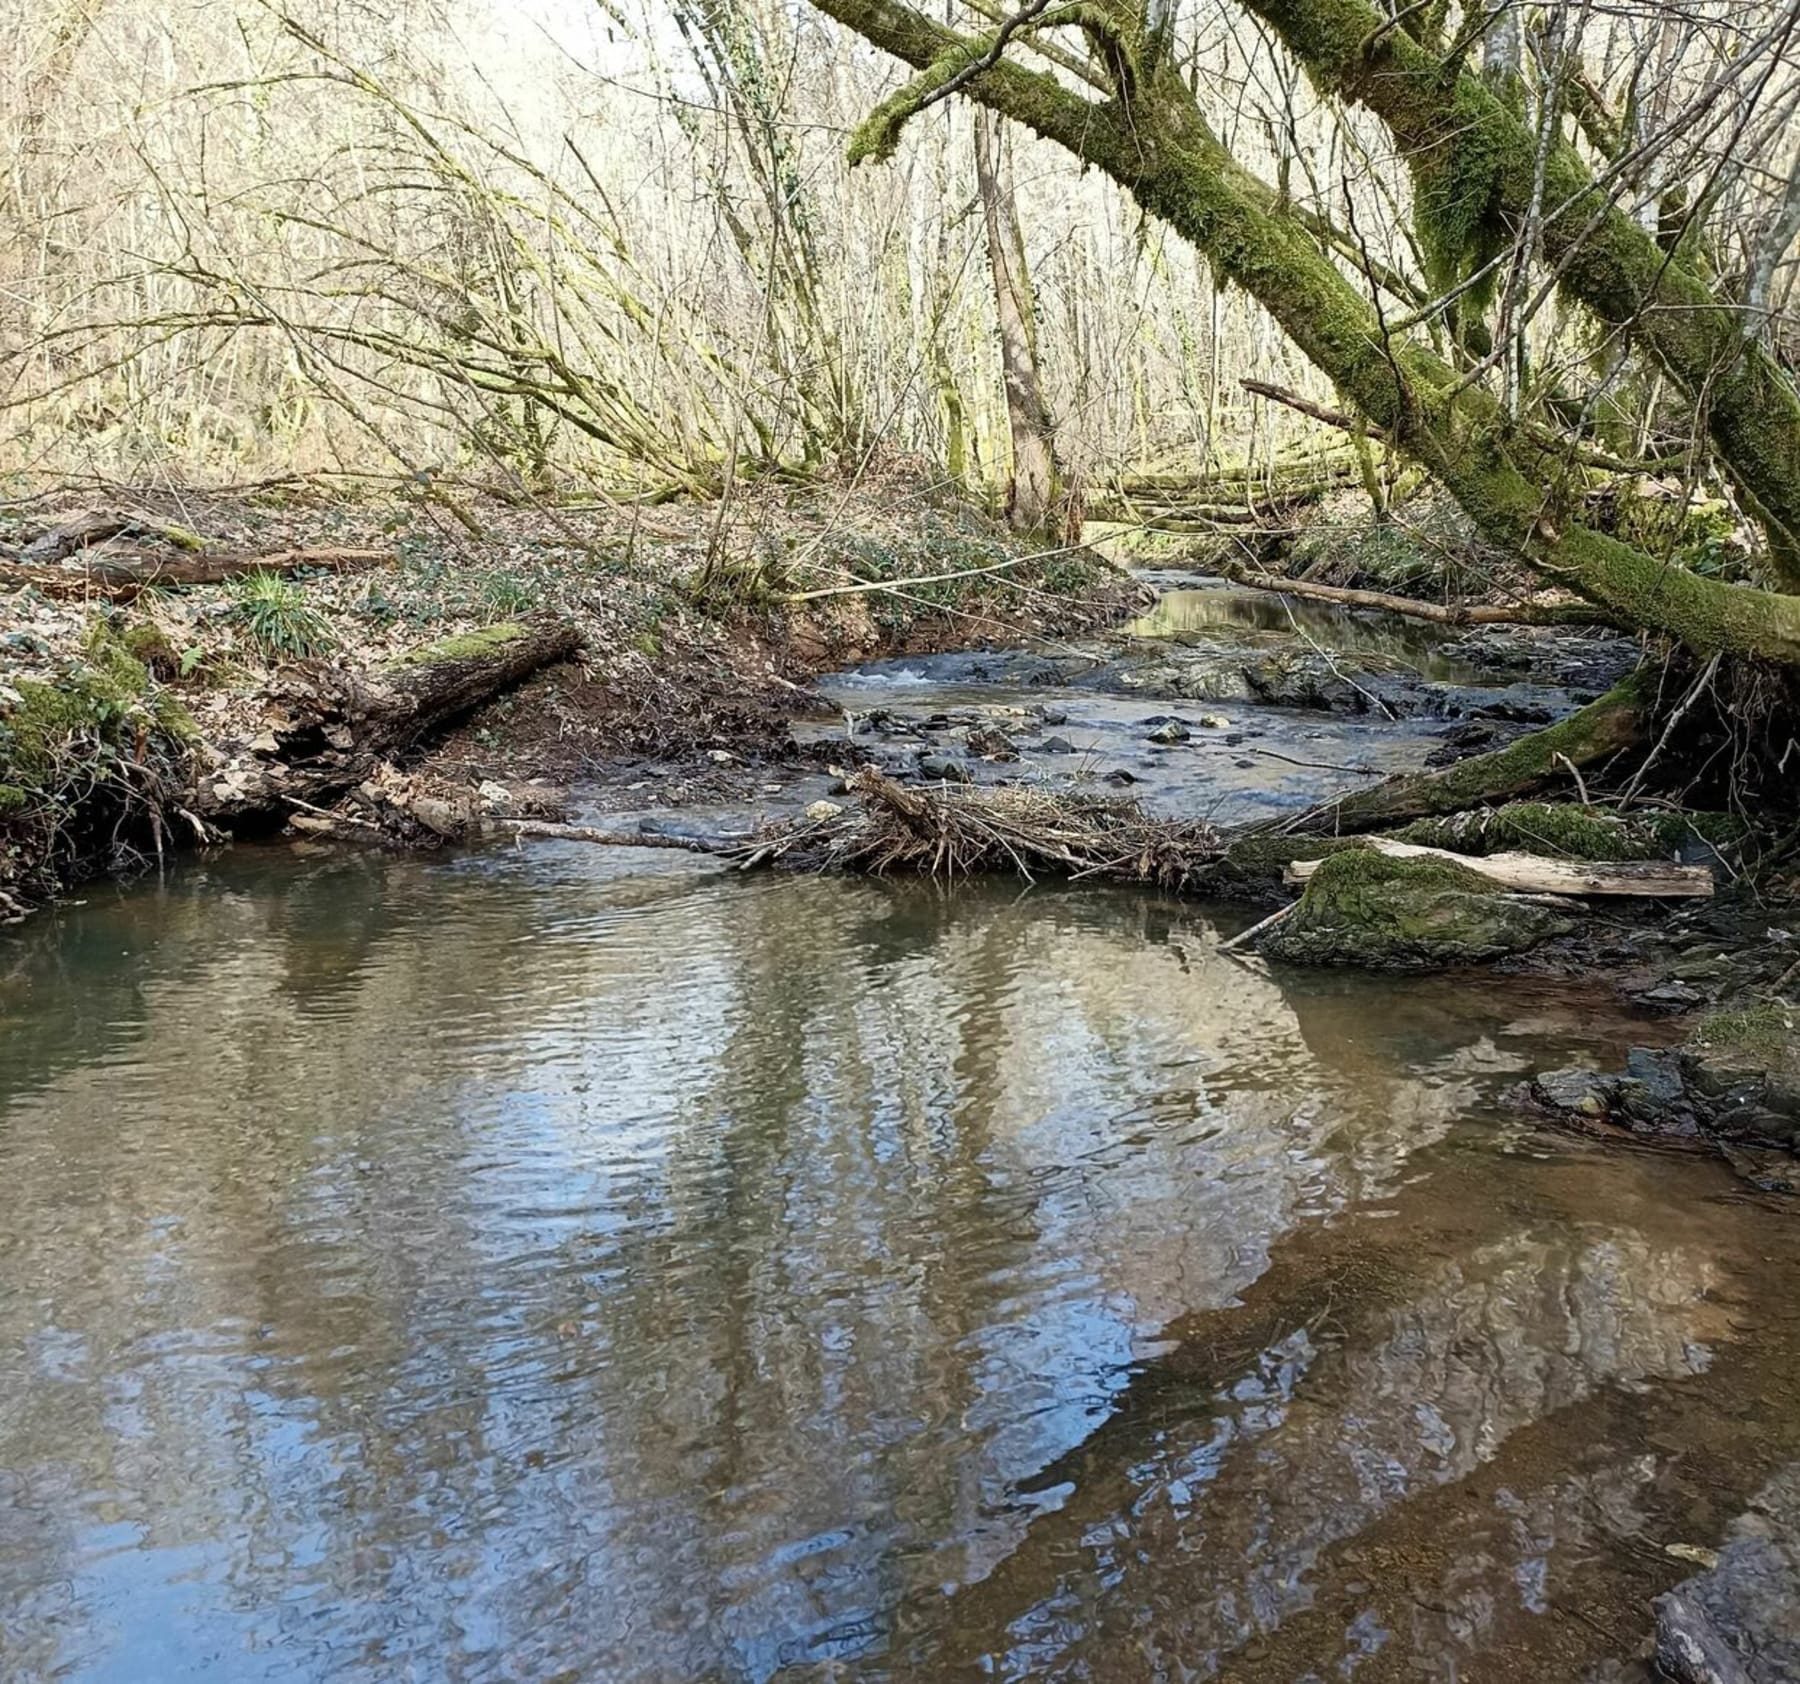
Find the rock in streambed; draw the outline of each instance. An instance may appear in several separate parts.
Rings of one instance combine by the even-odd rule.
[[[1572,919],[1560,908],[1506,893],[1492,881],[1450,860],[1396,859],[1356,847],[1329,855],[1312,875],[1296,908],[1264,937],[1260,949],[1267,957],[1289,963],[1425,970],[1483,963],[1522,952],[1573,928]]]

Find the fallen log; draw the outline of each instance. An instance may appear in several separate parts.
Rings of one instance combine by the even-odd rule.
[[[1558,859],[1518,852],[1504,852],[1481,856],[1460,855],[1443,849],[1373,837],[1360,845],[1388,857],[1399,859],[1433,859],[1451,861],[1514,892],[1554,894],[1568,896],[1630,896],[1656,898],[1711,898],[1715,882],[1709,867],[1656,861],[1592,862]],[[1324,862],[1318,859],[1293,861],[1284,875],[1290,883],[1304,884]]]
[[[352,673],[314,662],[286,670],[270,687],[261,731],[234,745],[201,777],[194,804],[201,816],[235,829],[283,820],[294,808],[321,807],[370,776],[382,762],[411,748],[546,665],[568,658],[581,645],[578,630],[564,622],[505,623],[423,645],[374,672]]]
[[[1609,621],[1589,605],[1524,603],[1515,605],[1441,604],[1370,590],[1339,587],[1259,573],[1229,562],[1220,569],[1223,576],[1251,588],[1304,599],[1378,611],[1449,626],[1504,624],[1539,625],[1602,625]]]
[[[262,553],[232,552],[174,555],[145,551],[92,551],[82,568],[0,562],[0,592],[34,586],[45,595],[60,598],[98,598],[110,601],[130,601],[147,589],[214,584],[259,573],[291,573],[304,568],[343,573],[362,572],[394,561],[392,551],[371,549],[296,549]]]
[[[86,548],[122,536],[160,539],[183,551],[200,551],[204,540],[187,529],[123,511],[92,511],[76,516],[38,535],[22,548],[18,560],[27,565],[52,565],[63,561]]]
[[[1652,688],[1647,680],[1635,674],[1566,719],[1500,749],[1468,758],[1442,770],[1405,774],[1321,804],[1268,829],[1288,834],[1350,835],[1379,830],[1418,819],[1456,814],[1477,806],[1531,794],[1567,776],[1648,743]]]

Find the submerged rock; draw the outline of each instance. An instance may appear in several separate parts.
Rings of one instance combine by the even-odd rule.
[[[1572,928],[1572,921],[1558,909],[1506,894],[1491,881],[1454,862],[1434,859],[1394,859],[1367,849],[1348,849],[1326,857],[1312,876],[1296,909],[1264,938],[1261,952],[1288,963],[1404,969],[1431,969],[1482,963],[1527,950]]]
[[[1191,734],[1186,726],[1178,720],[1170,718],[1160,723],[1149,733],[1148,741],[1155,744],[1168,745],[1184,743],[1190,740]]]
[[[996,760],[1012,761],[1019,759],[1018,747],[1005,732],[993,726],[982,726],[970,730],[964,739],[970,752]]]

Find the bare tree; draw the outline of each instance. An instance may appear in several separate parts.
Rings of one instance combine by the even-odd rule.
[[[1014,193],[1011,148],[1003,126],[985,110],[978,113],[975,128],[976,172],[995,296],[1012,461],[1006,499],[1007,518],[1014,530],[1042,535],[1053,525],[1059,488],[1054,426],[1044,394],[1038,354],[1036,315]]]

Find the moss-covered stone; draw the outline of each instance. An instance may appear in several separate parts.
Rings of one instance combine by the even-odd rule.
[[[1701,1102],[1711,1125],[1729,1134],[1793,1145],[1800,1140],[1800,1010],[1786,999],[1761,998],[1720,1010],[1705,1017],[1680,1051],[1683,1074],[1691,1093]]]
[[[1454,861],[1393,859],[1372,850],[1353,848],[1330,854],[1312,876],[1295,911],[1265,938],[1261,950],[1270,957],[1292,963],[1400,969],[1434,969],[1487,962],[1527,950],[1572,927],[1569,919],[1554,909],[1507,895],[1490,881]]]

